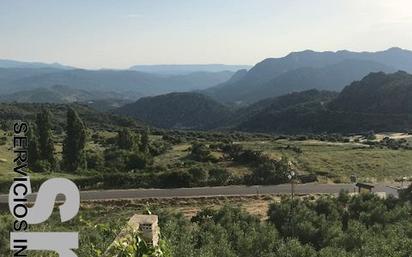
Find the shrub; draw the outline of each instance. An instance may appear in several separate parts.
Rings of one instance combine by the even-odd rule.
[[[188,173],[191,175],[192,181],[192,185],[198,186],[205,185],[207,181],[209,176],[209,172],[206,169],[198,167],[194,167],[194,168],[189,169]]]
[[[195,142],[197,143],[192,144],[191,151],[189,155],[189,158],[193,160],[201,162],[205,162],[210,161],[214,159],[209,148],[205,145],[201,143]]]
[[[95,170],[99,170],[103,169],[104,165],[104,159],[102,154],[101,153],[97,153],[92,151],[88,151],[86,154],[87,168],[90,169]]]
[[[33,171],[36,172],[49,172],[53,171],[52,166],[49,161],[45,160],[37,160],[34,164],[32,168]]]
[[[3,145],[5,145],[7,142],[7,137],[5,136],[1,137],[0,138],[0,146]]]
[[[186,171],[174,171],[166,173],[160,175],[159,181],[160,179],[160,185],[163,187],[170,188],[189,187],[191,183],[192,180],[192,176]]]
[[[227,169],[219,168],[211,168],[213,169],[209,170],[209,180],[211,185],[227,185],[231,177],[231,173],[226,170]]]
[[[151,164],[151,159],[147,154],[140,152],[136,152],[129,153],[127,157],[127,162],[126,166],[128,170],[140,169],[144,169],[150,162]]]

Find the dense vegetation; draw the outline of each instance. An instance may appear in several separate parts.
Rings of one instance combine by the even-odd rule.
[[[171,241],[171,245],[174,256],[238,256],[247,257],[251,256],[268,257],[322,257],[343,256],[359,257],[370,256],[383,257],[390,256],[403,257],[410,256],[412,249],[412,226],[411,205],[394,199],[382,200],[372,195],[362,195],[351,198],[343,194],[338,198],[322,197],[315,200],[310,198],[293,200],[286,198],[279,202],[271,204],[268,214],[269,220],[263,223],[258,219],[236,208],[225,207],[219,210],[205,209],[192,218],[191,222],[181,219],[177,222],[169,219],[163,229],[164,236]]]
[[[165,95],[143,98],[134,103],[126,105],[116,110],[115,113],[131,116],[143,121],[151,125],[162,128],[202,129],[216,127],[230,117],[231,113],[229,109],[221,104],[208,97],[198,93],[171,93]]]
[[[404,72],[398,72],[391,74],[381,73],[371,73],[360,81],[355,82],[345,88],[340,94],[332,92],[313,89],[306,91],[292,93],[277,97],[265,99],[246,107],[233,111],[207,97],[202,96],[196,93],[175,93],[149,98],[144,98],[118,109],[117,113],[129,115],[155,126],[165,128],[198,129],[233,130],[255,132],[298,134],[299,133],[356,133],[372,131],[409,131],[412,127],[412,109],[410,100],[412,92],[412,76]]]
[[[371,73],[360,81],[354,82],[343,90],[339,95],[330,105],[330,109],[337,111],[346,112],[377,113],[396,114],[412,114],[412,75],[405,72],[398,72],[391,74],[386,74],[382,72],[377,73]]]
[[[352,197],[343,192],[338,198],[328,196],[296,198],[293,201],[289,198],[283,198],[279,201],[271,202],[267,214],[267,220],[251,214],[239,207],[231,205],[214,208],[204,208],[189,219],[178,212],[169,212],[170,206],[160,205],[151,210],[159,215],[162,238],[168,254],[162,256],[187,257],[197,256],[214,257],[248,257],[252,256],[263,257],[363,257],[367,256],[380,257],[409,257],[412,251],[412,210],[410,188],[401,199],[390,198],[383,200],[372,194],[364,194]],[[78,218],[70,222],[70,226],[58,225],[58,220],[56,215],[47,224],[30,227],[32,231],[52,229],[56,231],[80,230],[81,239],[79,256],[100,256],[114,239],[117,233],[122,229],[128,218],[137,211],[143,211],[146,207],[124,204],[112,205],[100,205],[83,208]],[[9,214],[1,214],[0,241],[1,255],[5,254],[10,223]],[[44,252],[42,256],[48,256]],[[119,206],[123,206],[120,211]]]
[[[362,181],[396,180],[404,176],[410,176],[412,150],[412,140],[409,134],[376,134],[371,131],[362,135],[322,134],[311,134],[292,136],[277,136],[257,134],[197,131],[148,130],[125,118],[99,113],[80,105],[73,105],[69,108],[62,105],[4,104],[3,115],[8,118],[1,122],[3,131],[0,140],[0,191],[6,192],[11,182],[12,175],[11,127],[12,119],[21,118],[31,123],[31,129],[29,133],[30,145],[30,164],[32,184],[35,189],[48,177],[69,177],[83,190],[92,189],[133,188],[155,187],[164,188],[231,185],[238,184],[276,184],[288,182],[287,176],[291,169],[297,172],[299,181],[303,183],[316,181],[327,182],[348,182],[351,175],[356,174]],[[310,99],[322,94],[327,98],[331,94],[327,92],[309,91],[307,95],[293,94],[284,98],[293,100]],[[275,105],[281,108],[285,103],[279,100]]]
[[[313,94],[317,91],[308,91],[275,98],[271,105],[265,100],[250,107],[259,110],[259,105],[263,107],[258,112],[241,123],[237,128],[242,130],[278,133],[305,133],[339,132],[348,133],[373,131],[408,131],[412,126],[412,111],[409,99],[412,93],[412,76],[404,72],[399,72],[391,74],[386,74],[382,73],[371,73],[360,81],[353,83],[347,87],[338,95],[334,96],[330,94],[328,99],[320,93]],[[288,100],[286,104],[278,105],[283,100]],[[303,99],[303,101],[292,101],[295,99]]]

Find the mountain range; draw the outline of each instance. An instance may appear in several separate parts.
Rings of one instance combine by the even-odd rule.
[[[59,64],[61,63],[52,63],[32,62],[28,62],[12,60],[4,59],[0,59],[0,68],[41,68],[60,69],[73,69],[75,68],[70,66]]]
[[[10,103],[14,102],[19,103],[54,103],[58,104],[79,103],[86,104],[95,109],[101,111],[106,111],[117,108],[141,97],[140,95],[131,92],[125,93],[121,93],[105,91],[99,91],[93,90],[89,91],[81,89],[72,88],[67,86],[60,85],[56,85],[48,88],[38,88],[26,90],[4,95],[0,95],[0,102],[6,103]]]
[[[230,71],[212,72],[198,72],[182,75],[162,75],[146,73],[129,70],[93,70],[71,69],[39,68],[0,68],[0,84],[1,94],[7,94],[39,88],[49,88],[56,85],[63,85],[71,88],[84,90],[116,92],[130,92],[144,96],[148,96],[168,93],[174,91],[187,91],[204,89],[228,80],[234,73]]]
[[[243,72],[241,75],[237,74],[237,79],[224,82],[221,84],[203,91],[206,94],[221,102],[243,104],[249,104],[268,97],[272,97],[296,91],[308,90],[313,88],[336,91],[340,91],[347,85],[353,81],[358,80],[365,76],[371,72],[394,72],[398,70],[403,70],[408,72],[412,72],[412,51],[396,48],[391,48],[387,50],[376,52],[353,52],[349,51],[325,52],[317,52],[309,50],[298,52],[294,52],[282,58],[268,58],[257,64],[247,72]]]
[[[399,72],[388,74],[381,72],[371,73],[359,81],[356,81],[345,87],[341,93],[315,89],[299,92],[295,92],[280,96],[264,99],[252,105],[235,110],[218,102],[212,98],[195,93],[175,93],[159,96],[140,99],[136,102],[117,109],[115,113],[131,116],[149,124],[164,128],[238,130],[252,132],[280,133],[363,132],[372,130],[379,131],[404,131],[412,128],[412,105],[410,100],[412,96],[412,75],[399,70]]]

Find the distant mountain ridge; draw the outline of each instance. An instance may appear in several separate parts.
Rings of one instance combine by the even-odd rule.
[[[212,88],[202,91],[206,94],[222,102],[227,102],[249,104],[264,98],[272,96],[277,96],[295,91],[307,90],[313,88],[336,91],[340,91],[345,86],[354,80],[358,80],[365,76],[371,72],[393,72],[397,70],[404,70],[408,72],[412,72],[412,51],[396,48],[391,48],[387,50],[376,52],[351,52],[346,50],[334,52],[317,52],[309,50],[298,52],[294,52],[282,58],[268,58],[257,64],[252,68],[239,80],[232,82],[225,82]]]
[[[122,93],[98,91],[94,90],[89,91],[87,90],[77,89],[61,85],[56,85],[49,88],[38,88],[20,91],[18,92],[5,95],[0,95],[0,103],[47,103],[60,104],[79,103],[86,104],[95,109],[101,111],[106,111],[117,108],[134,100],[140,97],[140,96],[130,92],[122,94]]]
[[[61,69],[73,69],[75,68],[70,66],[59,64],[61,63],[52,63],[32,62],[20,61],[4,59],[0,59],[0,68],[42,68]]]
[[[236,65],[214,64],[166,64],[162,65],[137,65],[130,67],[130,69],[142,72],[158,74],[171,75],[178,75],[187,74],[195,72],[215,72],[230,71],[235,72],[239,70],[245,69],[249,69],[253,66],[249,65]]]
[[[175,91],[182,91],[201,90],[223,82],[229,79],[234,73],[229,71],[217,72],[197,72],[184,75],[171,75],[167,76],[152,74],[129,70],[90,70],[74,69],[68,70],[44,68],[0,68],[0,87],[2,94],[6,94],[38,88],[49,88],[55,85],[62,85],[76,89],[106,91],[113,92],[131,92],[145,96],[163,94]]]

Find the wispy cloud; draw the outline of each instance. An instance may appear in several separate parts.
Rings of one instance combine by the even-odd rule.
[[[138,13],[130,13],[132,14],[128,14],[124,17],[131,19],[134,19],[143,17],[143,15]]]

